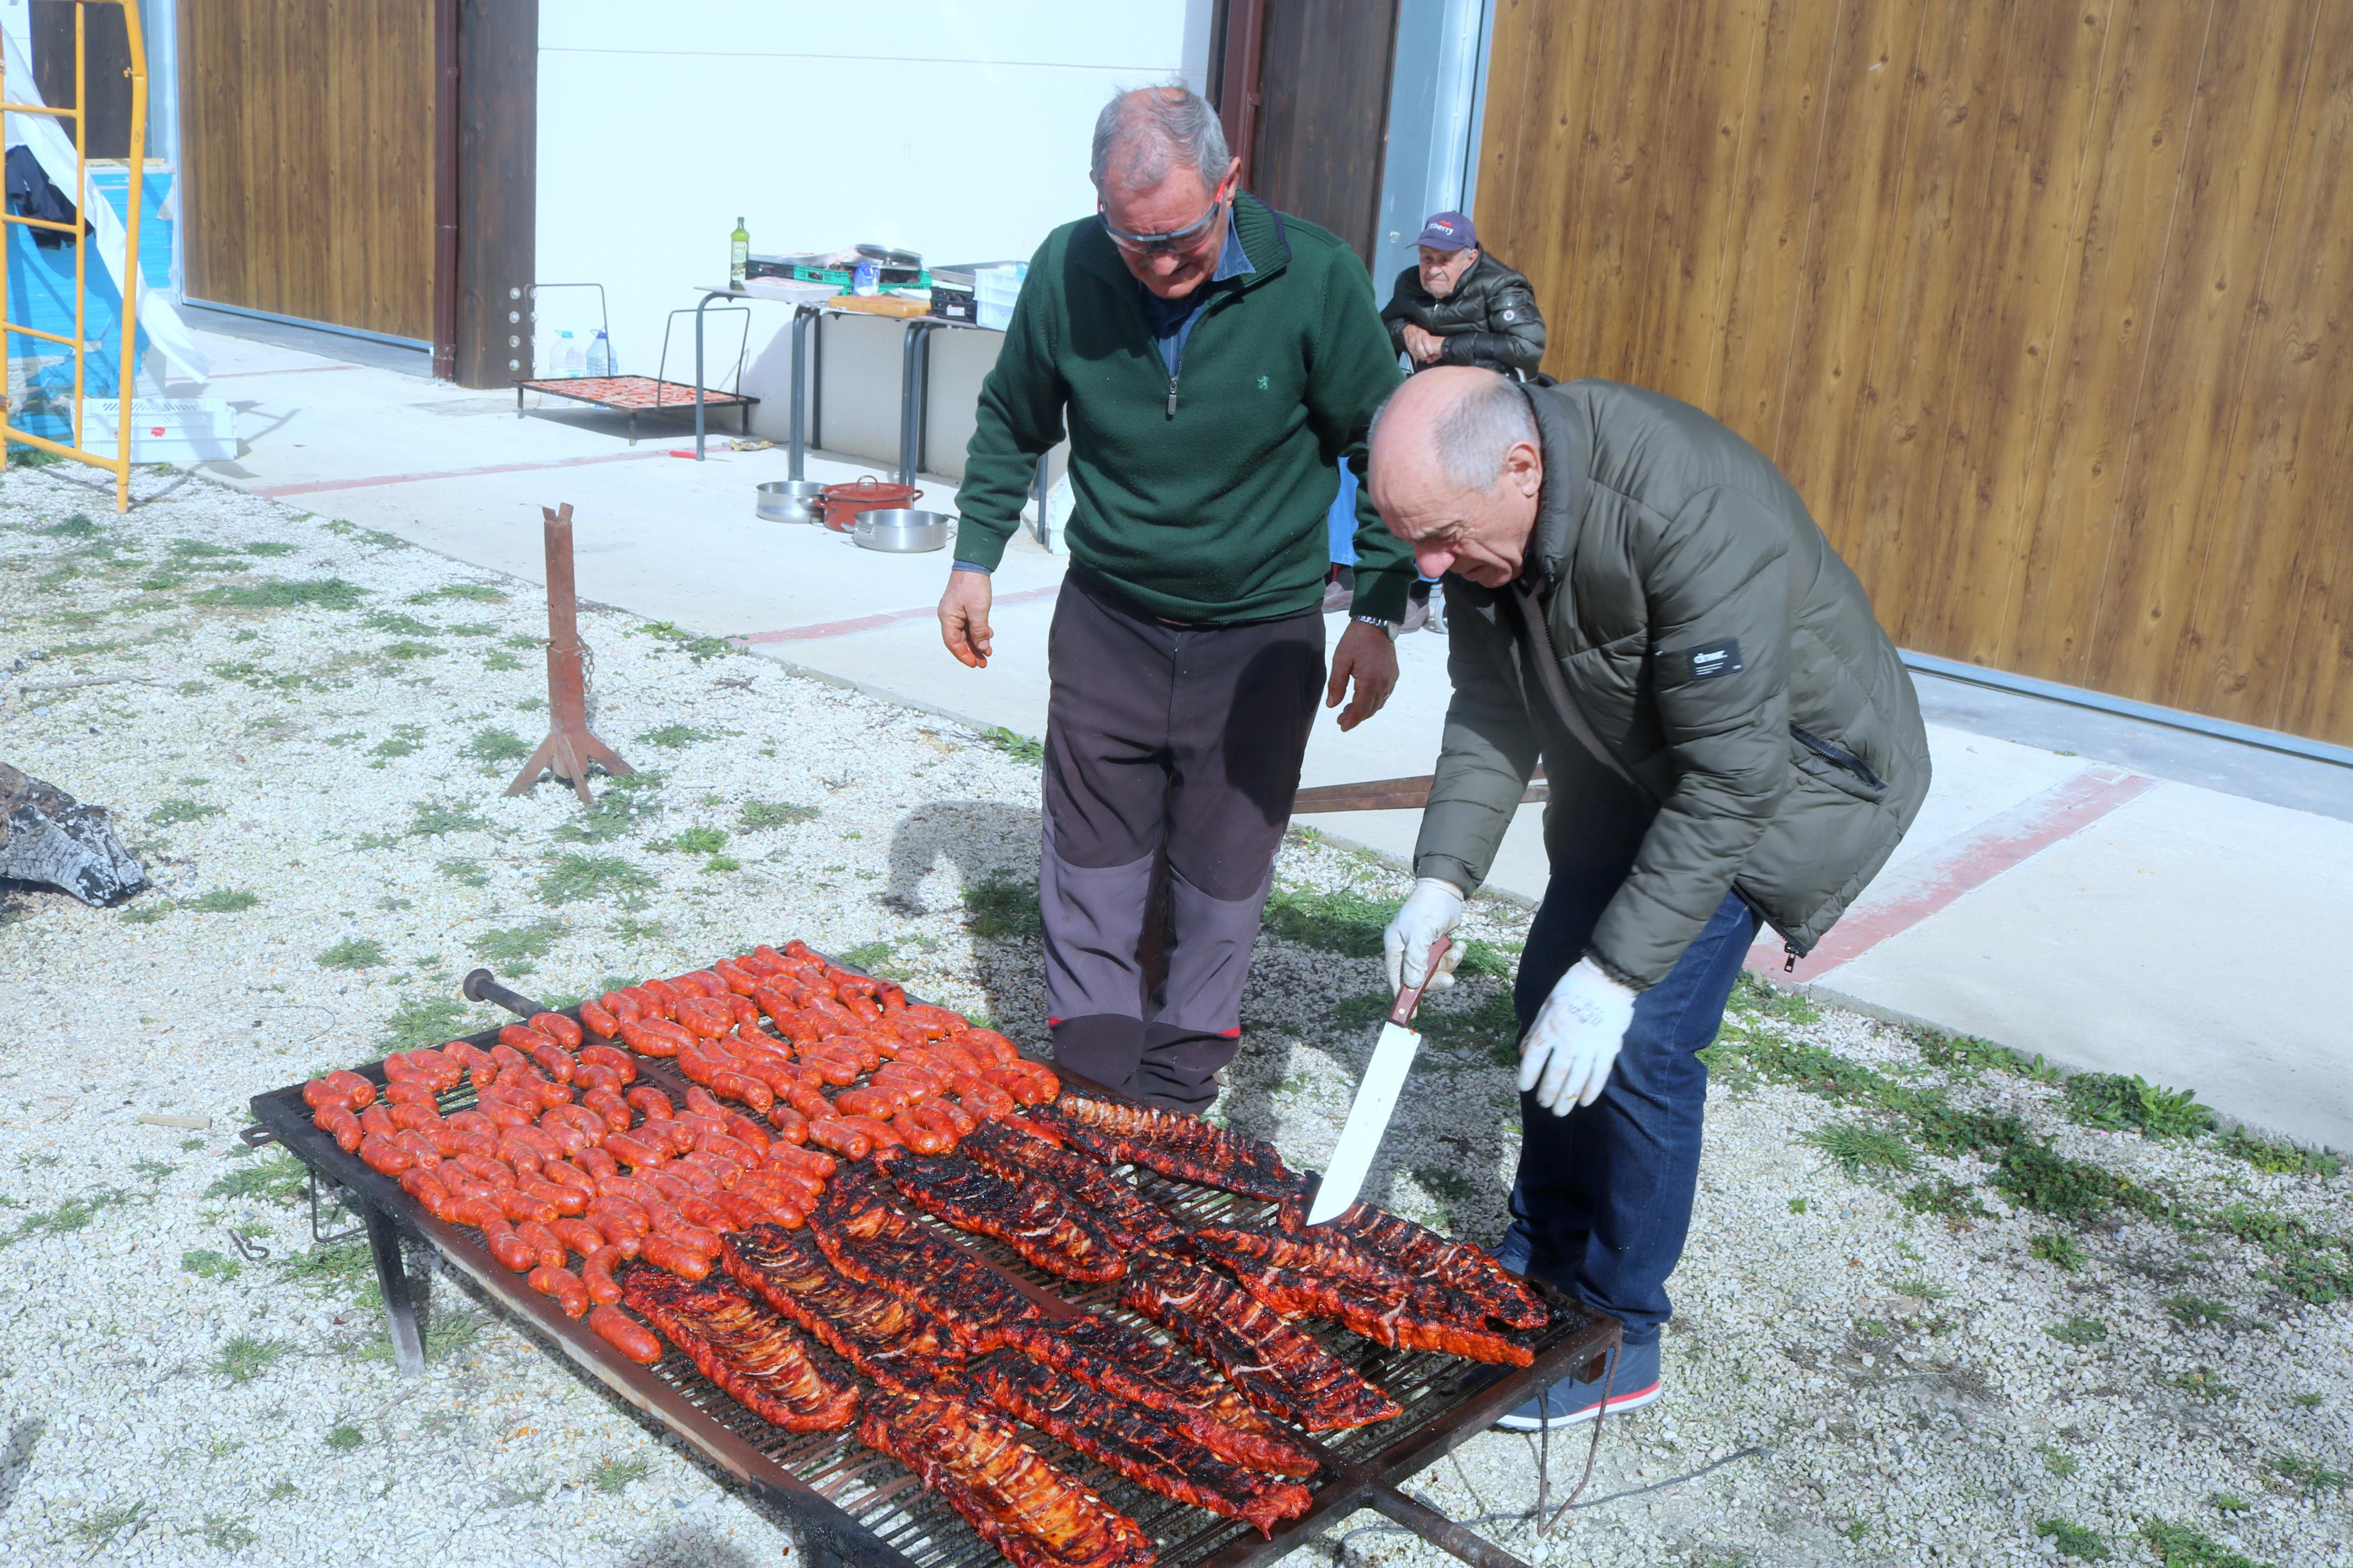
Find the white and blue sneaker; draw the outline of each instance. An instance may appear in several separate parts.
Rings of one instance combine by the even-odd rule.
[[[1604,1380],[1597,1378],[1590,1380],[1571,1379],[1559,1382],[1498,1419],[1496,1425],[1503,1429],[1524,1432],[1562,1428],[1592,1420],[1602,1411]],[[1659,1341],[1653,1340],[1645,1344],[1624,1346],[1609,1378],[1608,1414],[1615,1415],[1639,1409],[1659,1401],[1662,1394]]]

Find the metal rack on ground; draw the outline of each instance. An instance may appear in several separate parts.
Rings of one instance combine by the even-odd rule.
[[[691,414],[696,419],[699,440],[705,408],[740,407],[743,431],[748,437],[750,411],[761,400],[740,391],[748,348],[749,310],[740,307],[722,307],[722,312],[744,315],[744,330],[732,382],[733,390],[723,391],[702,385],[701,308],[670,311],[656,374],[576,375],[519,380],[516,384],[518,418],[522,417],[524,392],[536,392],[626,414],[628,417],[628,440],[633,446],[637,439],[637,420],[641,414]],[[681,314],[697,315],[695,382],[689,384],[665,379],[671,326]],[[602,284],[534,283],[524,292],[533,308],[523,312],[534,321],[536,295],[546,289],[592,288],[597,290],[606,342],[611,341]]]
[[[401,1371],[422,1372],[423,1346],[400,1251],[403,1234],[414,1237],[634,1407],[654,1416],[738,1481],[799,1521],[822,1565],[839,1559],[879,1568],[992,1568],[999,1554],[899,1463],[864,1446],[852,1431],[793,1435],[772,1426],[711,1384],[674,1348],[651,1367],[632,1363],[498,1264],[475,1231],[441,1222],[313,1125],[300,1083],[255,1097],[248,1142],[277,1142],[319,1177],[347,1190],[363,1210]],[[1136,1521],[1158,1545],[1161,1568],[1255,1568],[1284,1555],[1360,1508],[1369,1507],[1477,1568],[1527,1568],[1521,1561],[1402,1492],[1401,1485],[1549,1384],[1614,1360],[1621,1326],[1539,1285],[1554,1321],[1535,1337],[1534,1364],[1525,1369],[1470,1363],[1446,1354],[1387,1349],[1333,1327],[1298,1324],[1405,1408],[1400,1416],[1356,1430],[1300,1438],[1323,1459],[1310,1509],[1261,1540],[1247,1524],[1161,1497],[1027,1426],[1023,1436],[1043,1457]],[[1036,1270],[998,1242],[946,1228],[918,1214],[916,1222],[983,1258],[1039,1298],[1099,1310],[1156,1340],[1166,1336],[1115,1302],[1116,1286],[1077,1287]],[[1139,1190],[1187,1226],[1265,1223],[1275,1205],[1133,1171]],[[465,994],[526,1017],[543,1009],[477,970],[465,979]],[[682,1100],[688,1081],[668,1060],[637,1058],[639,1079]],[[863,1382],[812,1340],[809,1352],[839,1380]],[[439,1098],[445,1114],[473,1103],[472,1089],[464,1083]],[[1070,1088],[1118,1099],[1079,1076],[1056,1068]],[[497,1040],[494,1027],[467,1037],[485,1049]],[[381,1063],[356,1069],[381,1086]]]

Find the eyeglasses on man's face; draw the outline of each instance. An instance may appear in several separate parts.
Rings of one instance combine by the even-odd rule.
[[[1176,230],[1152,235],[1128,233],[1113,226],[1100,201],[1097,216],[1106,233],[1119,248],[1128,254],[1145,257],[1190,251],[1198,246],[1216,225],[1226,205],[1221,181],[1219,195],[1214,196],[1206,213],[1200,218]]]

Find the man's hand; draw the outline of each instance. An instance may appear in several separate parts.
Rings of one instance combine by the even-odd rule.
[[[1604,1089],[1631,1020],[1637,994],[1607,976],[1588,957],[1579,959],[1553,988],[1523,1043],[1517,1083],[1521,1092],[1534,1091],[1538,1103],[1557,1116],[1594,1101]]]
[[[1326,708],[1337,707],[1351,678],[1356,681],[1354,698],[1338,718],[1338,726],[1345,732],[1379,711],[1396,685],[1399,668],[1389,634],[1352,619],[1342,636],[1333,658],[1325,697]]]
[[[986,668],[992,647],[992,635],[987,617],[992,600],[991,578],[987,573],[953,569],[937,609],[944,647],[963,663],[974,668]]]
[[[1403,324],[1401,334],[1408,353],[1417,363],[1435,363],[1443,352],[1444,340],[1411,322]]]
[[[1424,984],[1429,952],[1439,938],[1450,936],[1463,910],[1466,900],[1461,890],[1440,878],[1419,878],[1384,933],[1384,958],[1391,992]],[[1453,985],[1452,973],[1462,952],[1462,943],[1451,943],[1427,984],[1432,989]]]

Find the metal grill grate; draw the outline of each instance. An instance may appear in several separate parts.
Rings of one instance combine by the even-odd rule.
[[[734,1402],[672,1348],[650,1369],[629,1363],[499,1267],[476,1232],[444,1225],[313,1127],[297,1084],[254,1099],[256,1115],[295,1156],[388,1215],[501,1302],[554,1338],[566,1354],[790,1512],[842,1555],[894,1568],[992,1568],[1003,1560],[947,1506],[896,1461],[866,1447],[853,1430],[809,1434],[782,1432]],[[1536,1363],[1525,1370],[1473,1363],[1439,1353],[1383,1348],[1328,1324],[1296,1324],[1403,1406],[1401,1415],[1366,1427],[1303,1439],[1328,1462],[1306,1485],[1316,1500],[1309,1512],[1262,1541],[1249,1525],[1153,1493],[1046,1435],[1023,1426],[1024,1438],[1050,1462],[1135,1521],[1156,1543],[1164,1568],[1241,1568],[1292,1551],[1309,1534],[1441,1456],[1535,1389],[1570,1373],[1616,1342],[1617,1326],[1546,1290],[1555,1320],[1533,1338]],[[1117,1283],[1081,1288],[1035,1268],[998,1241],[957,1231],[904,1205],[915,1223],[1045,1294],[1103,1314],[1163,1344],[1170,1335],[1117,1303]],[[1187,1226],[1263,1223],[1275,1214],[1275,1204],[1181,1184],[1150,1171],[1121,1167],[1141,1193]],[[688,1082],[670,1062],[638,1058],[638,1078],[682,1101]],[[811,1355],[837,1380],[860,1383],[859,1373],[805,1334]],[[475,1103],[470,1082],[439,1097],[445,1114]],[[493,1028],[469,1037],[483,1049],[497,1040]],[[360,1070],[380,1083],[381,1067]]]

